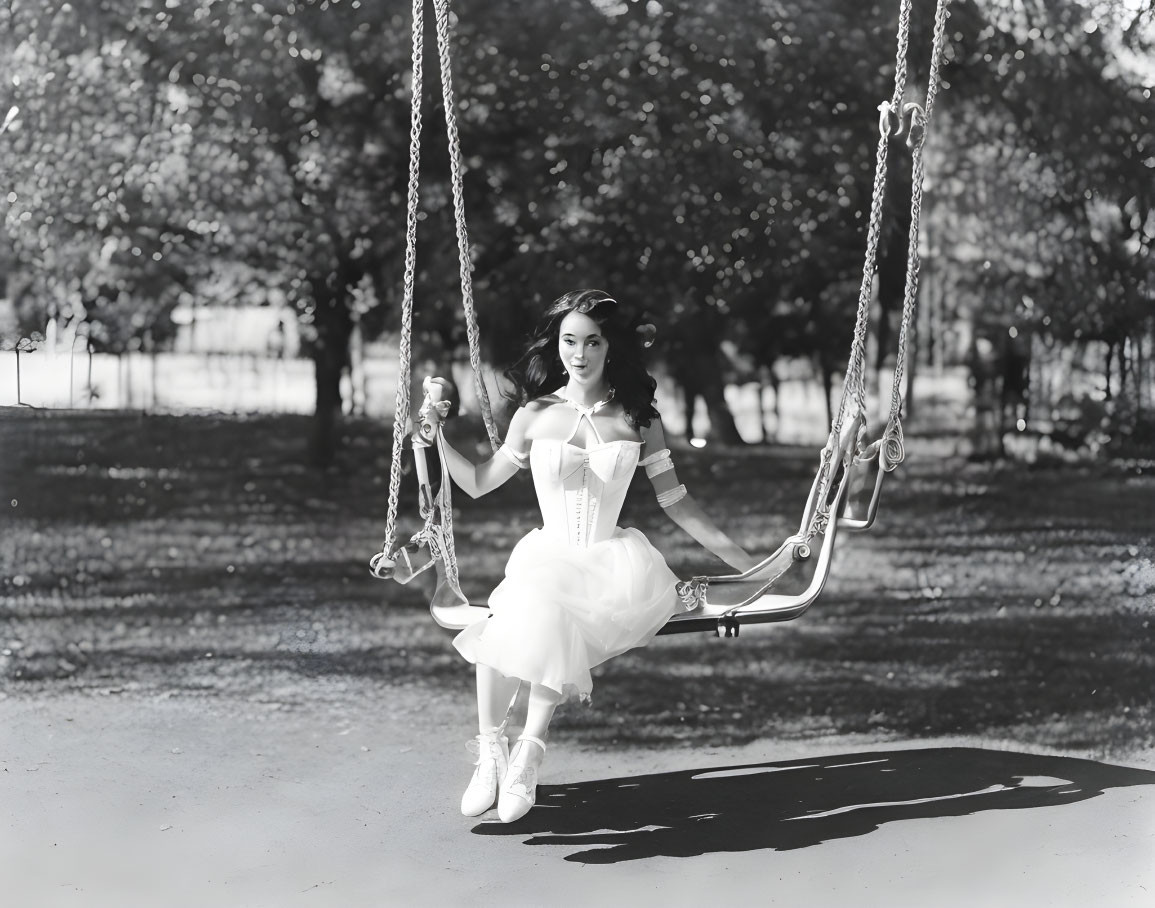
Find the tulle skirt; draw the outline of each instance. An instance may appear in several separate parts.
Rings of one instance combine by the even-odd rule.
[[[491,616],[461,631],[453,643],[468,661],[491,666],[503,675],[543,684],[569,698],[589,699],[592,688],[591,668],[618,654],[649,642],[677,609],[676,578],[661,555],[638,529],[618,527],[611,538],[582,549],[554,539],[535,528],[516,545],[506,566],[506,576],[489,597]]]

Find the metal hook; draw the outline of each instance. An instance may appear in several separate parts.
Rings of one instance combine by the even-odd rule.
[[[901,135],[903,127],[903,121],[901,116],[893,104],[889,101],[883,101],[878,106],[879,114],[879,129],[883,138],[890,138],[893,129],[892,122],[892,118],[897,124],[897,130],[892,133],[896,136]]]
[[[925,136],[926,114],[923,106],[914,102],[909,102],[902,107],[903,119],[909,114],[911,119],[907,139],[907,145],[912,148],[923,140]]]
[[[925,108],[916,102],[909,102],[899,107],[894,105],[889,101],[884,101],[878,105],[880,134],[885,138],[902,136],[905,128],[907,135],[907,144],[912,147],[924,138],[925,128]],[[907,126],[907,116],[911,117],[909,126]]]

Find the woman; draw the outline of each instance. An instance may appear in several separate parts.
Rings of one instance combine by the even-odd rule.
[[[504,444],[492,458],[476,465],[447,445],[442,448],[452,480],[474,498],[492,491],[525,467],[531,470],[544,522],[514,547],[503,580],[490,597],[491,617],[462,631],[453,643],[466,659],[475,663],[479,726],[477,767],[461,802],[465,816],[479,816],[497,803],[500,820],[511,823],[534,805],[538,771],[546,749],[544,739],[557,703],[575,696],[588,700],[592,687],[590,668],[629,649],[647,643],[677,609],[676,578],[642,532],[615,526],[635,467],[644,466],[664,511],[698,542],[740,571],[754,565],[754,559],[725,535],[702,512],[677,479],[654,400],[656,383],[643,366],[642,352],[650,326],[632,329],[611,297],[598,289],[567,292],[548,308],[521,360],[508,372],[520,407],[512,418]],[[527,715],[512,758],[504,732],[519,685],[529,683]]]

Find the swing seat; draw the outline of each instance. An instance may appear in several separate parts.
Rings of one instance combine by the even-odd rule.
[[[767,623],[793,620],[803,614],[821,594],[829,575],[839,522],[833,515],[839,512],[833,507],[825,532],[816,533],[808,544],[803,533],[789,537],[773,555],[754,569],[757,573],[749,578],[730,580],[722,578],[695,578],[691,583],[705,581],[707,588],[701,604],[691,611],[673,617],[659,633],[665,634],[714,629],[727,636],[737,636],[737,629],[743,623]],[[839,509],[845,501],[849,472],[837,489],[836,504]]]
[[[445,549],[439,533],[427,533],[423,531],[417,534],[405,545],[392,551],[393,558],[386,557],[384,553],[378,553],[369,564],[374,577],[407,584],[433,567],[436,579],[430,603],[430,613],[435,623],[445,629],[458,631],[488,617],[489,613],[485,607],[472,605],[457,584],[449,577],[445,567]]]
[[[882,486],[885,476],[902,463],[905,457],[901,425],[896,416],[882,436],[864,450],[857,453],[850,464],[851,480],[844,512],[839,519],[840,526],[847,529],[866,530],[872,526],[877,515]]]
[[[752,624],[793,620],[805,612],[820,595],[830,574],[834,545],[839,525],[836,515],[845,501],[846,478],[838,489],[837,504],[831,511],[831,517],[824,532],[815,535],[810,544],[804,543],[804,537],[795,537],[794,546],[809,550],[808,556],[796,558],[796,568],[785,573],[782,579],[753,600],[742,604],[731,612],[730,616]],[[816,553],[813,546],[818,539]]]
[[[436,580],[434,591],[430,602],[430,613],[435,623],[445,629],[459,631],[489,616],[489,610],[483,606],[472,605],[455,578],[450,577],[446,565],[449,554],[446,539],[438,527],[431,527],[428,532],[428,544],[435,568]]]
[[[686,584],[679,584],[679,591],[692,592],[695,585],[705,586],[698,606],[686,612],[673,616],[659,633],[660,635],[703,630],[717,630],[726,627],[742,607],[760,602],[772,586],[785,590],[788,585],[790,591],[786,595],[803,593],[812,581],[817,562],[812,556],[812,551],[802,535],[790,536],[771,556],[752,569],[748,576],[738,575],[731,577],[695,577]],[[737,635],[729,632],[725,636]]]
[[[850,478],[844,510],[838,521],[840,528],[863,531],[869,529],[876,519],[883,482],[886,472],[882,467],[879,456],[876,455],[862,460],[857,460],[849,467]]]
[[[472,605],[458,586],[450,581],[445,570],[443,561],[439,559],[435,561],[437,581],[430,605],[430,614],[437,625],[448,630],[459,631],[490,616],[487,607]]]
[[[853,472],[843,467],[862,421],[861,415],[856,415],[840,436],[837,448],[830,457],[840,465],[827,493],[828,516],[826,527],[806,538],[817,508],[822,475],[821,469],[812,484],[798,533],[787,538],[777,550],[757,565],[742,574],[694,578],[678,589],[700,600],[696,608],[671,618],[659,633],[666,634],[713,629],[726,636],[736,636],[741,623],[766,623],[792,620],[805,612],[820,594],[829,575],[835,540],[845,506]]]
[[[486,608],[473,605],[467,602],[438,605],[435,599],[430,608],[430,613],[435,623],[442,628],[454,632],[458,632],[480,621],[488,618],[490,613]]]

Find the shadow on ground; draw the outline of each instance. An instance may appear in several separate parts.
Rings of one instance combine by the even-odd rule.
[[[870,833],[884,824],[898,821],[964,816],[984,811],[1058,807],[1102,795],[1106,789],[1155,784],[1155,772],[1075,758],[955,747],[839,755],[817,759],[730,766],[540,787],[537,807],[518,823],[485,822],[473,830],[476,834],[526,836],[526,845],[571,846],[565,861],[606,864],[664,856],[683,857],[714,853],[797,849]]]

